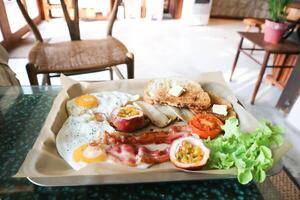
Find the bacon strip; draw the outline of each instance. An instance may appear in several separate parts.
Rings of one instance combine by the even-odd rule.
[[[117,133],[109,133],[105,132],[101,142],[105,144],[110,145],[106,150],[109,155],[117,162],[130,166],[136,166],[142,163],[151,164],[156,164],[165,162],[169,161],[169,146],[165,149],[161,150],[151,150],[143,146],[139,146],[137,145],[154,144],[170,144],[176,139],[182,137],[191,135],[191,129],[187,126],[173,126],[167,131],[160,131],[146,132],[139,135],[131,135],[127,133],[115,132]]]
[[[105,132],[103,136],[102,143],[107,144],[138,144],[142,145],[149,144],[170,144],[176,139],[181,138],[179,137],[189,136],[191,133],[191,129],[187,126],[173,126],[167,131],[160,131],[146,132],[139,135],[131,135],[127,133],[115,132],[117,133],[109,133]]]
[[[163,150],[150,150],[143,146],[142,145],[139,149],[138,154],[141,158],[141,161],[148,164],[156,164],[165,162],[169,161],[169,147]]]
[[[111,146],[106,150],[108,154],[112,156],[115,161],[121,163],[125,164],[129,166],[135,166],[137,165],[136,160],[136,156],[138,152],[136,146],[125,144],[118,144]]]
[[[130,166],[137,166],[137,165],[142,163],[151,164],[155,164],[162,163],[168,161],[169,161],[169,147],[163,150],[151,150],[143,146],[130,145],[126,144],[116,144],[112,146],[111,146],[107,149],[107,153],[112,156],[113,159],[117,162]]]

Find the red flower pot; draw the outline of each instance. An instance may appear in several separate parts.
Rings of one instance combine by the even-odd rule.
[[[274,22],[266,19],[265,22],[265,28],[264,41],[267,42],[275,44],[279,42],[283,34],[287,28],[288,26],[288,24],[284,23]]]

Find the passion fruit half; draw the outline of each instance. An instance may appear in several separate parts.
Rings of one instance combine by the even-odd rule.
[[[189,136],[187,137],[183,137],[173,141],[171,145],[169,153],[170,159],[173,164],[179,168],[186,169],[198,169],[205,165],[209,159],[210,151],[207,147],[205,147],[201,139],[197,138],[193,136]]]
[[[138,109],[134,107],[122,107],[115,109],[111,114],[111,120],[110,120],[114,127],[119,131],[127,132],[131,132],[139,129],[143,127],[147,124],[146,121],[143,111]]]

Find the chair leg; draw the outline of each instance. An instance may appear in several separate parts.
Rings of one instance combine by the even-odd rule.
[[[133,79],[134,77],[134,54],[132,53],[127,53],[126,63],[127,67],[127,75],[128,79]]]
[[[30,83],[30,85],[38,85],[37,72],[35,68],[34,64],[28,63],[26,66],[26,68],[28,76]]]
[[[42,85],[49,85],[50,87],[51,83],[51,82],[49,74],[44,74],[43,76]]]
[[[116,74],[120,80],[126,79],[125,78],[116,65],[114,68],[113,66],[113,69]]]
[[[251,29],[251,25],[247,25],[245,29],[245,32],[249,32]]]
[[[236,55],[234,61],[232,68],[230,77],[229,81],[232,81],[232,77],[236,67],[237,63],[239,57],[243,42],[244,38],[242,36],[241,39],[239,43]]]
[[[255,50],[256,45],[254,43],[253,48],[253,50],[251,50],[250,54],[253,54],[254,48]]]
[[[110,76],[110,80],[113,80],[113,68],[111,67],[109,68]]]
[[[261,26],[257,26],[259,34],[260,32],[261,34],[262,29]],[[255,49],[256,45],[254,43],[253,48],[254,49]],[[251,50],[250,54],[251,53],[252,55],[254,50],[252,50]]]
[[[262,81],[262,79],[264,75],[265,71],[267,67],[268,61],[270,56],[270,52],[266,52],[264,58],[263,63],[262,63],[260,72],[257,80],[256,83],[253,94],[252,93],[251,104],[253,105],[255,101],[256,96]]]

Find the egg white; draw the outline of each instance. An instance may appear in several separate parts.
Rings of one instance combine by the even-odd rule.
[[[120,107],[125,105],[129,102],[138,100],[141,97],[138,95],[134,95],[127,93],[115,91],[102,91],[104,92],[93,93],[89,94],[95,96],[98,102],[98,106],[91,108],[90,109],[79,106],[75,103],[75,98],[68,101],[66,106],[68,111],[69,115],[77,116],[82,114],[86,112],[87,110],[91,110],[93,112],[99,112],[105,114],[108,119],[110,115],[113,110]]]
[[[102,136],[105,130],[110,133],[115,131],[113,127],[111,127],[107,121],[100,122],[93,120],[92,115],[87,113],[77,116],[70,116],[65,122],[59,132],[56,138],[56,146],[58,151],[61,156],[73,169],[78,170],[86,166],[88,164],[81,161],[76,163],[73,159],[73,154],[76,149],[80,146],[88,143],[94,140],[99,140]]]

